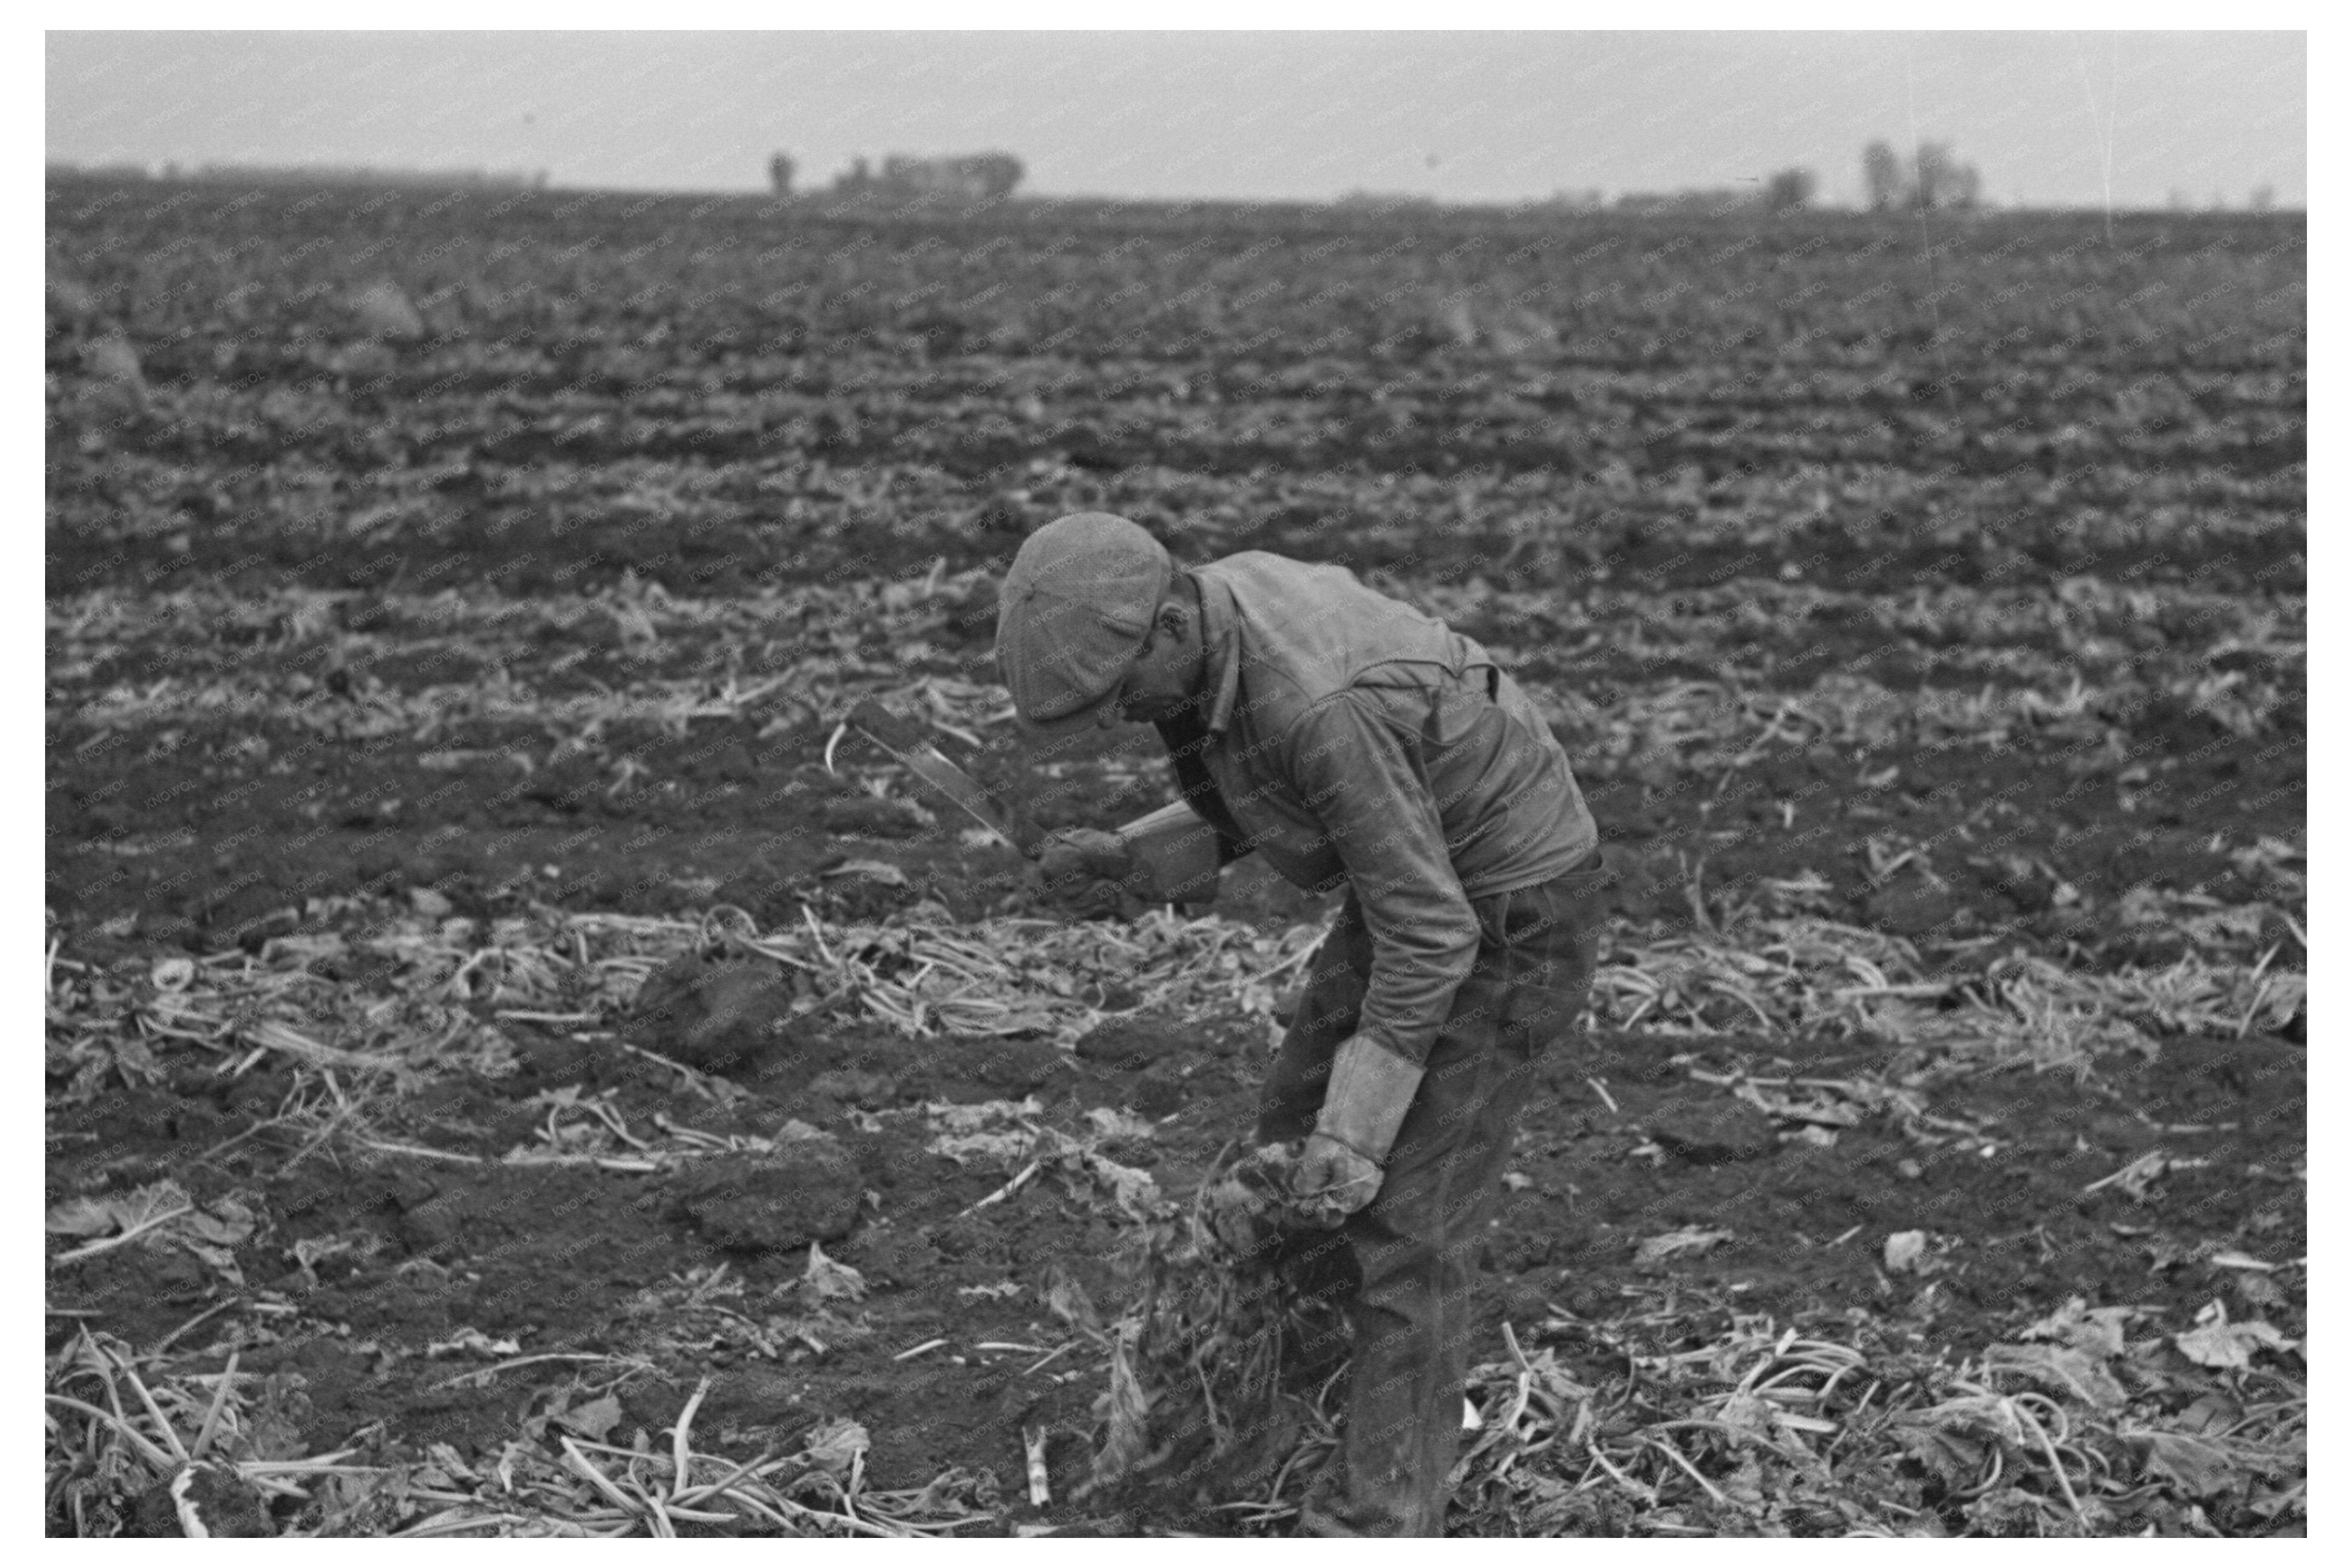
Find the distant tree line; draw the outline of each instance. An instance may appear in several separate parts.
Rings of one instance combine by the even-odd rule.
[[[1656,214],[1723,215],[1762,210],[1776,214],[1801,212],[1812,204],[1818,184],[1812,171],[1793,166],[1740,186],[1690,189],[1668,193],[1629,192],[1620,194],[1612,204],[1619,212]],[[1598,210],[1601,204],[1599,191],[1581,193],[1563,192],[1556,194],[1552,204],[1571,210]]]
[[[832,188],[835,194],[877,196],[887,199],[979,202],[1008,198],[1026,173],[1021,160],[1005,152],[989,152],[969,155],[927,158],[891,154],[885,157],[877,173],[864,156],[856,157],[850,171],[835,178]],[[771,162],[771,183],[779,194],[788,194],[792,171],[791,161],[780,153]]]
[[[1906,162],[1884,141],[1872,142],[1863,153],[1866,204],[1872,211],[1967,209],[1980,203],[1982,182],[1976,166],[1959,162],[1947,143],[1925,141]],[[1771,214],[1794,214],[1814,206],[1820,184],[1812,169],[1792,166],[1778,170],[1748,186],[1663,193],[1627,193],[1614,202],[1616,210],[1639,213],[1727,214],[1761,208]],[[1601,193],[1560,192],[1555,195],[1551,204],[1573,210],[1598,210]]]
[[[461,188],[544,189],[550,182],[548,170],[495,170],[478,168],[415,169],[362,165],[205,163],[190,169],[168,161],[156,171],[142,163],[85,165],[52,161],[46,166],[48,175],[78,175],[112,178],[263,185],[358,185],[430,189]]]
[[[1885,141],[1877,141],[1864,148],[1863,161],[1866,202],[1871,211],[1921,211],[1972,208],[1979,203],[1982,181],[1975,165],[1959,162],[1946,142],[1922,141],[1907,162]]]
[[[1809,168],[1790,165],[1740,186],[1653,193],[1631,192],[1605,204],[1601,191],[1558,191],[1545,204],[1563,211],[1600,211],[1605,204],[1627,213],[1726,215],[1759,209],[1775,215],[1798,214],[1813,207],[1820,193],[1818,176]],[[1948,143],[1923,141],[1907,162],[1885,141],[1875,141],[1864,149],[1864,164],[1867,204],[1873,211],[1962,209],[1979,204],[1982,180],[1975,165],[1959,162]]]

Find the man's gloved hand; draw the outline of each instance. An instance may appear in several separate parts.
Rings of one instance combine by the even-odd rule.
[[[1374,1200],[1384,1178],[1383,1166],[1425,1071],[1364,1035],[1355,1035],[1343,1041],[1336,1051],[1321,1112],[1292,1176],[1292,1195],[1302,1215],[1318,1223],[1334,1228]]]
[[[1122,883],[1135,869],[1129,851],[1118,834],[1100,830],[1080,828],[1060,830],[1046,840],[1036,856],[1040,878],[1047,896],[1059,905],[1085,917],[1118,912]]]
[[[1292,1175],[1294,1203],[1303,1217],[1321,1226],[1337,1227],[1350,1215],[1369,1205],[1377,1195],[1384,1176],[1381,1166],[1362,1154],[1318,1132],[1309,1136]]]

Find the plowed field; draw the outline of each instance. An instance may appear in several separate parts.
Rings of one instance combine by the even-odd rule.
[[[1121,511],[1193,561],[1251,548],[1343,563],[1501,653],[1567,744],[1621,876],[1587,1032],[1546,1062],[1487,1251],[1480,1345],[1455,1534],[2300,1534],[2305,1521],[2305,236],[2301,217],[1633,218],[1034,205],[964,214],[604,194],[377,192],[53,181],[48,188],[47,664],[47,1528],[66,1533],[1281,1533],[1328,1428],[1331,1389],[1289,1376],[1282,1409],[1175,1479],[1115,1464],[1122,1377],[1171,1269],[1202,1266],[1193,1200],[1233,1151],[1324,907],[1239,863],[1214,910],[1072,923],[1042,904],[1023,866],[839,723],[867,695],[929,716],[944,747],[1049,824],[1115,824],[1173,796],[1148,731],[1024,750],[992,663],[995,578],[1025,531],[1070,509]],[[1171,1452],[1200,1390],[1147,1380],[1152,1442]]]

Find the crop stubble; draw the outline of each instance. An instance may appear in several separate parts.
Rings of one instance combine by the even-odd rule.
[[[1590,1040],[1547,1067],[1481,1301],[1517,1335],[1460,1498],[1463,1529],[1675,1532],[2299,1529],[2304,732],[2301,221],[1986,217],[1937,232],[1944,340],[1929,340],[1916,224],[1393,218],[1061,208],[953,221],[599,197],[300,193],[55,183],[50,188],[47,894],[54,1388],[102,1406],[108,1355],[231,1303],[141,1366],[192,1439],[211,1406],[247,1467],[356,1451],[270,1506],[301,1528],[835,1529],[871,1489],[877,1527],[1000,1529],[1020,1517],[1027,1430],[1063,1500],[1088,1471],[1105,1357],[1133,1300],[1139,1216],[1185,1195],[1239,1127],[1311,904],[1244,873],[1217,919],[1067,947],[1002,851],[973,842],[835,724],[862,695],[919,703],[981,771],[1033,791],[1042,821],[1108,823],[1166,798],[1150,749],[1123,737],[1034,758],[1012,747],[988,655],[993,576],[1027,527],[1079,507],[1126,511],[1193,559],[1255,547],[1343,560],[1504,653],[1567,742],[1624,874]],[[770,1030],[717,1075],[671,1062],[630,999],[661,965],[702,950],[775,976]],[[800,1235],[679,1194],[691,1169],[759,1169],[814,1131],[850,1201]],[[103,1427],[54,1404],[52,1529],[100,1528],[145,1472],[102,1474]],[[2132,1312],[2070,1388],[2023,1333],[2081,1299]],[[628,1501],[801,1447],[720,1500],[727,1527]],[[1849,1407],[1829,1374],[1893,1357],[1908,1393]],[[1756,1384],[1832,1431],[1757,1423]],[[1278,1523],[1274,1493],[1216,1526]]]

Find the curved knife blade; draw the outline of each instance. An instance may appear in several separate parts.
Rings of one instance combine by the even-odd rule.
[[[868,697],[855,705],[847,721],[882,747],[917,777],[986,828],[1024,857],[1034,858],[1044,835],[1017,810],[1004,809],[978,781],[938,749],[918,724],[893,714]]]

